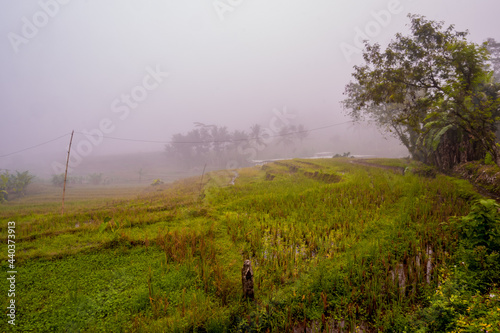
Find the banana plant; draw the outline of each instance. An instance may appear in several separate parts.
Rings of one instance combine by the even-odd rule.
[[[8,195],[7,188],[9,179],[9,175],[8,171],[6,171],[2,174],[0,174],[0,203],[7,201]]]

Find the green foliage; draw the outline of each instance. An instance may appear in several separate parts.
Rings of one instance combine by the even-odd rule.
[[[419,333],[432,332],[495,332],[500,329],[500,299],[499,294],[500,290],[498,287],[494,287],[488,292],[484,294],[469,288],[468,284],[467,271],[462,267],[456,268],[451,272],[442,273],[441,278],[441,283],[436,290],[435,293],[428,298],[428,306],[422,309],[418,313],[418,318],[408,320],[412,323],[413,329],[411,330]]]
[[[8,192],[5,190],[0,190],[0,203],[2,203],[6,201],[7,201],[8,196]]]
[[[493,165],[495,164],[495,160],[494,162],[492,155],[490,153],[486,153],[485,159],[484,160],[484,164],[487,165]]]
[[[456,278],[452,278],[443,272],[440,276],[440,284],[433,295],[429,297],[429,306],[423,309],[420,313],[420,318],[418,322],[419,327],[418,332],[450,332],[456,328],[456,321],[459,314],[464,313],[467,307],[467,303],[464,298],[464,292],[463,288],[458,282]]]
[[[16,170],[16,174],[10,174],[7,170],[0,175],[0,203],[7,201],[9,194],[17,194],[22,196],[26,195],[26,190],[28,186],[36,176],[30,174],[29,171],[20,172]]]
[[[467,332],[471,333],[476,332],[495,332],[500,330],[500,289],[497,287],[492,289],[489,293],[483,295],[479,294],[474,295],[465,299],[464,302],[466,302],[468,306],[465,312],[459,315],[456,321],[456,332]]]
[[[416,175],[417,175],[430,178],[435,178],[437,174],[437,171],[435,167],[429,165],[421,164],[417,164],[408,168],[408,171]]]
[[[500,283],[500,206],[495,201],[491,200],[480,200],[474,205],[470,214],[464,217],[453,220],[453,225],[458,231],[460,239],[460,247],[457,253],[458,260],[467,267],[472,279],[470,283],[476,289],[484,293],[492,283]]]
[[[487,200],[479,200],[473,207],[471,212],[467,216],[460,218],[454,220],[454,223],[459,232],[461,243],[465,248],[470,249],[481,246],[485,247],[490,252],[500,252],[500,205],[494,200],[491,199]]]
[[[428,123],[425,127],[430,129],[426,134],[424,138],[424,142],[423,145],[431,152],[435,152],[442,141],[442,138],[445,133],[452,128],[453,128],[453,124],[450,124],[441,128],[432,128],[435,124],[435,122],[431,122],[433,123]],[[431,126],[426,126],[429,125]]]
[[[151,186],[157,186],[165,183],[160,179],[155,179],[151,184]]]
[[[440,284],[433,295],[429,297],[429,305],[418,312],[418,317],[414,323],[416,332],[471,332],[494,331],[500,329],[500,299],[497,285],[500,280],[500,259],[499,255],[500,243],[500,218],[499,205],[493,200],[480,200],[474,204],[470,213],[464,217],[452,219],[451,224],[452,230],[458,231],[459,241],[459,249],[455,252],[453,269],[443,269],[440,276]]]
[[[500,99],[498,95],[500,85],[494,82],[492,74],[488,69],[490,57],[486,45],[478,45],[466,40],[468,33],[455,31],[453,26],[444,29],[443,23],[429,20],[422,16],[410,15],[411,23],[411,35],[405,36],[399,33],[384,51],[379,44],[371,45],[367,43],[364,52],[365,65],[355,66],[354,81],[346,85],[344,106],[350,116],[356,120],[368,119],[375,122],[379,128],[398,137],[415,159],[434,164],[443,169],[451,168],[456,163],[461,162],[462,150],[466,149],[475,159],[482,159],[485,153],[489,152],[497,164],[500,153],[496,144],[496,124],[500,118]]]

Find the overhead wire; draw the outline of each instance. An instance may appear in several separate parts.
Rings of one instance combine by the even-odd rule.
[[[218,143],[230,143],[250,141],[258,139],[265,139],[289,136],[303,133],[307,133],[315,131],[334,127],[354,122],[353,120],[344,122],[310,129],[307,129],[262,137],[245,138],[228,140],[216,140],[194,141],[162,141],[152,140],[136,139],[122,138],[107,136],[100,136],[101,138],[116,140],[134,142],[155,143],[166,144],[195,144]],[[58,140],[62,138],[70,135],[72,133],[67,133],[50,140],[16,151],[6,154],[0,156],[0,158],[6,157],[42,146]],[[89,135],[89,133],[75,131],[75,133],[85,135]]]
[[[166,141],[135,139],[123,138],[107,136],[102,136],[102,138],[109,139],[124,141],[137,142],[151,143],[170,144],[186,144],[221,143],[230,143],[250,141],[258,139],[264,139],[280,137],[288,136],[303,133],[307,133],[315,131],[329,128],[346,124],[355,122],[351,120],[345,122],[329,125],[311,129],[307,129],[296,131],[289,132],[281,134],[271,135],[263,137],[257,137],[236,139],[226,140],[215,140],[193,141],[171,141],[173,140]],[[89,135],[86,133],[80,132],[74,131],[78,134]]]
[[[25,148],[17,151],[2,155],[0,155],[0,159],[1,158],[9,156],[22,152],[36,148],[47,144],[58,140],[71,134],[72,133],[67,133],[58,137],[42,143]]]

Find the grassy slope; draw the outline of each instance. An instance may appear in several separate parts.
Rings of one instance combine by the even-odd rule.
[[[70,203],[65,216],[61,217],[56,203],[23,202],[10,204],[0,211],[1,221],[16,220],[18,283],[18,326],[25,330],[46,331],[173,331],[198,330],[222,331],[226,328],[282,331],[303,325],[333,325],[343,320],[347,326],[398,328],[398,318],[421,302],[429,279],[435,284],[438,278],[437,270],[427,271],[428,248],[433,250],[431,260],[433,267],[446,261],[454,246],[455,236],[441,229],[450,216],[468,214],[470,200],[474,195],[468,184],[444,176],[428,179],[350,163],[348,159],[297,160],[240,170],[234,186],[228,185],[234,176],[232,172],[214,172],[205,178],[202,197],[197,177],[139,194],[135,199],[88,200]],[[255,277],[256,302],[250,304],[241,300],[241,265],[246,257],[252,260]],[[5,249],[6,223],[1,222],[0,233]],[[5,250],[1,254],[3,272],[7,270]],[[7,284],[1,283],[0,293],[5,295]],[[2,320],[0,330],[4,331],[7,325]],[[404,282],[396,277],[405,274]]]

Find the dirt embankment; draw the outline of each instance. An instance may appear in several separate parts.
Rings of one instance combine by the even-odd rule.
[[[454,168],[453,172],[460,177],[468,180],[475,185],[482,194],[495,198],[497,201],[500,200],[500,168],[495,165],[484,165],[477,162],[470,162],[468,163],[460,164]]]
[[[476,188],[477,191],[483,195],[494,199],[500,202],[500,168],[495,165],[485,165],[477,162],[471,162],[460,164],[453,169],[451,173],[447,173],[445,174],[465,179],[472,183]],[[390,166],[378,164],[370,161],[354,160],[350,163],[361,165],[380,168],[390,170],[400,174],[404,174],[406,168],[395,166]],[[434,170],[434,175],[438,171]]]

